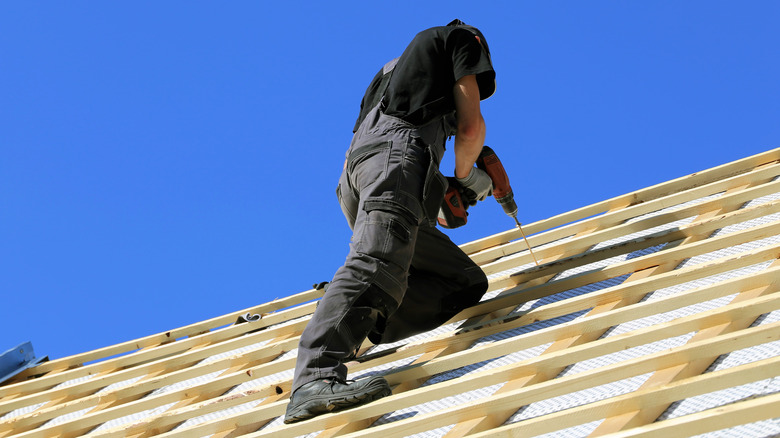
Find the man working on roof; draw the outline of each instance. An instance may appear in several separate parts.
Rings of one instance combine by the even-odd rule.
[[[438,327],[462,310],[477,303],[487,289],[487,277],[447,236],[434,227],[448,182],[438,170],[448,136],[454,135],[455,175],[471,199],[483,200],[493,191],[490,176],[474,166],[483,146],[486,130],[479,103],[495,91],[495,75],[485,39],[479,30],[456,20],[447,25],[419,32],[400,57],[385,65],[370,84],[363,101],[337,192],[343,211],[354,233],[345,264],[337,271],[301,337],[291,396],[284,421],[289,424],[324,413],[364,403],[389,395],[391,390],[385,378],[375,376],[348,383],[345,362],[354,358],[366,336],[375,344],[395,341]]]

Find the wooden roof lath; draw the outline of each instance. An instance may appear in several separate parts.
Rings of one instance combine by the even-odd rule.
[[[680,436],[727,430],[758,437],[780,433],[780,292],[780,149],[773,150],[523,226],[540,264],[537,268],[516,228],[461,246],[490,276],[490,289],[483,302],[461,313],[439,330],[388,346],[365,346],[361,359],[349,365],[351,376],[382,373],[394,388],[393,395],[367,405],[290,425],[280,423],[289,395],[298,339],[322,291],[311,290],[210,320],[90,352],[43,363],[0,385],[0,437],[143,436],[189,437],[196,436],[357,436],[372,432],[387,436],[531,436],[552,433],[571,436]],[[259,321],[233,325],[238,314],[262,313]]]

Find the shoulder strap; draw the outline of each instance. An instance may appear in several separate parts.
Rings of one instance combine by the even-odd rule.
[[[374,78],[369,86],[361,103],[361,108],[359,116],[353,129],[353,133],[356,132],[368,113],[377,105],[379,104],[383,97],[384,97],[394,70],[399,58],[395,58],[384,65],[382,69]]]

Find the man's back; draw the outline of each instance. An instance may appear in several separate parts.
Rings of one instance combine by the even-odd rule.
[[[354,132],[366,114],[384,96],[385,114],[400,118],[414,125],[420,126],[455,111],[455,103],[453,97],[453,87],[459,78],[472,74],[477,75],[481,98],[485,99],[492,94],[495,88],[495,75],[488,55],[474,33],[466,27],[449,25],[431,28],[418,33],[395,63],[391,62],[378,72],[371,82],[361,103],[361,113],[355,127]],[[391,64],[393,69],[387,68]]]

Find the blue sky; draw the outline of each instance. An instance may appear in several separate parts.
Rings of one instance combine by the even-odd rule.
[[[63,2],[0,2],[0,302],[0,352],[30,339],[38,356],[62,357],[153,334],[298,293],[330,278],[346,257],[350,233],[333,193],[362,95],[372,76],[386,61],[400,54],[417,31],[459,18],[481,28],[490,44],[498,81],[497,93],[482,105],[488,131],[486,142],[496,150],[509,174],[525,224],[780,146],[780,3],[771,1],[568,1],[432,2],[207,2],[203,1]],[[459,244],[512,228],[513,223],[491,198],[473,209],[467,226],[448,233]],[[452,168],[451,156],[442,164],[445,174]]]

